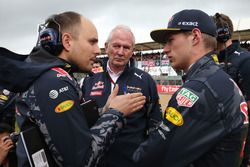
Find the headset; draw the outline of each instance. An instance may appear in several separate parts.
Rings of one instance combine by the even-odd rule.
[[[38,28],[38,32],[39,34],[37,44],[37,46],[40,46],[53,55],[57,56],[62,52],[63,48],[63,46],[61,40],[61,27],[57,20],[56,22],[56,17],[59,15],[53,15],[46,19],[46,20],[44,24],[40,24]]]
[[[224,65],[222,67],[225,71],[227,74],[229,69],[228,64],[228,51],[226,45],[226,41],[227,41],[231,38],[231,34],[229,30],[229,24],[228,26],[227,22],[223,21],[221,14],[217,13],[214,16],[214,20],[217,27],[217,31],[216,29],[217,35],[217,41],[223,43],[225,47],[225,52]]]
[[[217,27],[217,31],[216,29],[217,35],[217,41],[220,42],[224,43],[230,39],[231,37],[231,33],[230,33],[228,24],[225,22],[223,22],[221,14],[217,13],[215,15],[215,19],[216,25],[220,25],[218,26]],[[222,27],[219,27],[220,26]]]

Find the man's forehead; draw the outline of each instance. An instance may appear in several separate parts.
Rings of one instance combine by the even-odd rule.
[[[82,31],[85,32],[90,32],[96,34],[97,37],[97,30],[94,24],[89,20],[83,17],[82,17],[81,21]]]
[[[169,38],[170,38],[176,35],[185,33],[186,32],[188,31],[174,31],[165,35],[165,38],[168,42]]]

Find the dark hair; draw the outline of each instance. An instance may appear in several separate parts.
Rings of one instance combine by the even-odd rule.
[[[9,125],[5,123],[0,123],[0,133],[2,133],[6,132],[10,133],[14,131],[12,127]]]
[[[39,27],[39,35],[37,43],[37,46],[41,46],[48,52],[53,55],[57,56],[61,53],[63,49],[62,38],[62,34],[66,32],[70,34],[72,38],[77,39],[78,37],[79,32],[79,28],[81,24],[81,15],[75,12],[63,12],[65,13],[57,14],[53,15],[47,18],[44,24],[40,24]]]
[[[233,28],[233,24],[231,18],[230,20],[229,16],[226,15],[221,13],[222,14],[216,13],[213,18],[214,18],[217,28],[217,29],[220,28],[228,28],[230,34],[230,38],[231,38],[234,30]]]
[[[103,61],[102,60],[97,58],[94,62],[95,63],[97,63],[101,65],[102,67],[103,65]]]

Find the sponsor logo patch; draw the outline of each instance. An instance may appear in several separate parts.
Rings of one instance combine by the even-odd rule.
[[[8,100],[8,97],[4,95],[0,95],[0,99],[6,101]]]
[[[102,95],[102,91],[92,91],[90,94],[90,96],[101,96]]]
[[[178,25],[191,26],[199,27],[198,26],[198,22],[192,22],[184,21],[182,22],[178,22]]]
[[[56,99],[58,96],[58,91],[56,90],[51,90],[49,93],[49,97],[52,99]]]
[[[68,86],[66,86],[64,87],[59,89],[59,93],[61,93],[67,91],[68,91],[69,87],[68,89]]]
[[[103,89],[104,89],[104,82],[100,81],[97,82],[97,84],[96,82],[92,88],[92,90]]]
[[[140,74],[134,73],[134,75],[141,79],[142,79],[142,77],[143,73]]]
[[[129,86],[127,85],[125,90],[124,91],[124,92],[129,93],[138,93],[142,92],[142,89],[138,87]]]
[[[70,79],[71,81],[72,79],[72,78],[66,71],[61,68],[55,67],[56,68],[52,68],[52,70],[58,72],[57,75],[57,77],[66,77]]]
[[[10,91],[6,89],[3,89],[3,94],[7,96],[10,94]]]
[[[184,122],[182,115],[174,108],[172,107],[167,107],[164,114],[164,119],[168,120],[169,121],[175,125],[178,126],[182,126]]]
[[[190,107],[192,107],[196,102],[199,98],[196,94],[189,90],[185,88],[182,88],[178,93],[176,97],[177,102],[179,106]]]
[[[56,106],[55,111],[57,113],[61,113],[66,111],[70,109],[71,109],[74,104],[74,101],[72,100],[67,100],[63,102],[62,102],[58,105]]]
[[[242,113],[243,113],[245,117],[244,124],[248,124],[249,123],[248,118],[248,110],[247,103],[246,102],[242,102],[240,105],[240,109]]]

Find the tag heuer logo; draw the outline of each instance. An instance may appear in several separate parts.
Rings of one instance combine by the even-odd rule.
[[[198,96],[189,90],[185,88],[182,88],[179,92],[176,97],[177,102],[179,106],[190,107],[192,107],[196,102],[199,98]]]

